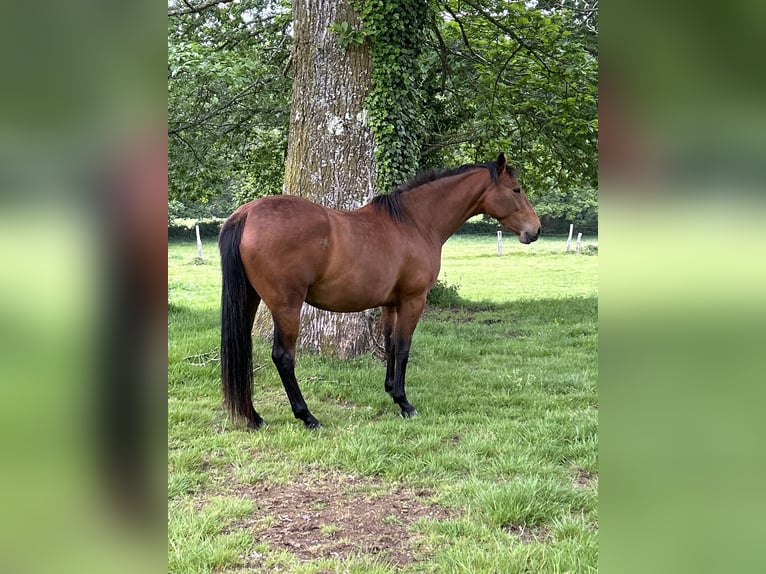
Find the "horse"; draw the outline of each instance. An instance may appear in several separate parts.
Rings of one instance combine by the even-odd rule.
[[[221,347],[221,372],[224,401],[233,419],[244,418],[250,428],[257,429],[264,423],[252,403],[253,376],[252,327],[261,300],[273,316],[274,330],[272,360],[281,379],[295,417],[310,429],[321,427],[302,396],[293,368],[302,303],[333,312],[356,312],[380,306],[386,368],[384,387],[406,418],[418,414],[405,395],[405,376],[413,333],[426,304],[427,291],[435,284],[440,269],[442,245],[472,216],[487,213],[516,234],[523,245],[537,240],[541,230],[541,222],[502,152],[496,160],[481,164],[468,164],[443,171],[425,171],[390,193],[378,195],[361,208],[347,212],[327,208],[296,196],[286,195],[262,197],[237,208],[223,224],[219,237],[222,270]]]

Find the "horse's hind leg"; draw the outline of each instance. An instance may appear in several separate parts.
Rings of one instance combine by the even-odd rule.
[[[283,309],[276,312],[272,310],[272,314],[274,321],[274,340],[272,352],[272,359],[278,371],[290,403],[294,416],[303,421],[306,427],[312,429],[321,427],[319,422],[309,411],[301,392],[294,372],[295,360],[295,349],[298,333],[300,317],[300,307]]]
[[[396,322],[396,310],[394,306],[386,306],[382,308],[382,316],[381,318],[384,341],[384,346],[386,361],[386,374],[384,386],[386,393],[393,394],[393,387],[395,371],[395,348],[393,342],[392,337]]]

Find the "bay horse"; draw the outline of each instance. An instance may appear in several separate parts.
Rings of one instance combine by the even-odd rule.
[[[330,209],[293,195],[262,197],[240,207],[223,223],[219,238],[222,270],[221,351],[222,388],[225,402],[233,418],[244,417],[251,428],[261,427],[263,420],[253,407],[252,327],[260,300],[270,309],[274,324],[272,357],[296,418],[312,429],[321,426],[306,405],[295,376],[295,351],[302,303],[334,312],[355,312],[381,306],[386,368],[384,387],[407,418],[418,414],[405,395],[405,375],[413,332],[425,306],[427,293],[436,281],[440,269],[442,244],[470,217],[487,213],[517,234],[521,243],[535,242],[541,231],[540,221],[517,180],[515,172],[501,152],[496,161],[422,173],[389,194],[379,195],[363,207],[347,212]]]

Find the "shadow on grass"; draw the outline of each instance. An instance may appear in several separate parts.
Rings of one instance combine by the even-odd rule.
[[[598,296],[583,297],[576,296],[557,298],[523,299],[512,301],[499,302],[488,300],[471,300],[458,297],[447,304],[428,304],[425,315],[429,317],[436,318],[443,316],[458,314],[466,314],[484,312],[511,313],[531,313],[548,317],[566,317],[575,311],[593,313],[597,315],[598,301]]]

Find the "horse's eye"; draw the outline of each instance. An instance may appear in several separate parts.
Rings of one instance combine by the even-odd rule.
[[[520,191],[522,190],[518,187],[514,188],[513,187],[513,192],[518,193],[522,192]]]

